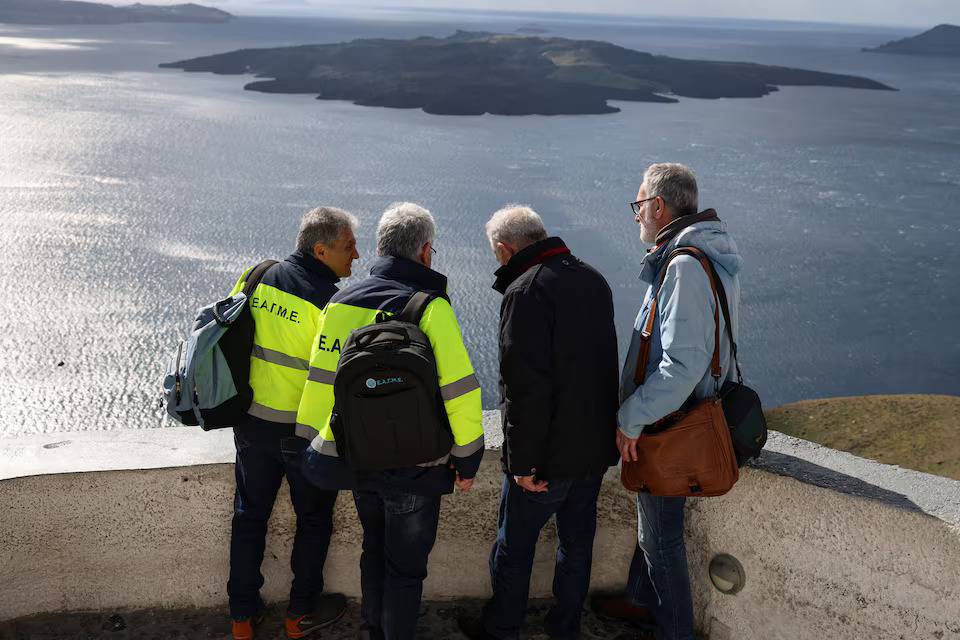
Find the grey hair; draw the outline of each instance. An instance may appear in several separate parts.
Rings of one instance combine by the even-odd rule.
[[[321,206],[309,211],[303,215],[297,237],[296,244],[297,250],[307,255],[313,256],[315,244],[320,243],[327,247],[334,247],[338,241],[342,231],[346,229],[354,230],[358,222],[356,217],[347,211],[338,208]]]
[[[494,213],[485,226],[486,233],[493,249],[500,242],[511,245],[519,250],[524,248],[536,242],[547,238],[547,233],[541,218],[530,206],[518,204],[509,204]]]
[[[647,198],[661,197],[673,211],[674,217],[698,213],[698,190],[695,173],[688,167],[678,163],[651,164],[644,172],[643,179]]]
[[[424,245],[433,242],[437,230],[432,214],[426,209],[411,202],[397,202],[390,205],[381,217],[376,231],[377,251],[380,256],[394,256],[417,260]]]

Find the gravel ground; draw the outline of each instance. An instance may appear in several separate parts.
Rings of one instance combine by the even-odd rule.
[[[231,640],[229,618],[224,608],[219,608],[165,610],[164,609],[108,611],[34,616],[0,623],[0,640],[199,640],[204,639]],[[456,619],[460,614],[477,614],[482,604],[481,600],[457,600],[438,602],[424,602],[418,635],[423,640],[446,639],[461,640],[465,637],[457,629]],[[360,625],[359,602],[351,600],[343,618],[337,624],[308,636],[312,640],[353,640]],[[581,640],[612,640],[630,631],[630,627],[617,622],[600,620],[590,613],[584,613]],[[284,602],[268,606],[265,619],[257,630],[257,640],[282,640],[286,637],[283,630]],[[542,620],[551,604],[551,600],[531,600],[527,621],[527,633],[521,637],[531,640],[548,640],[542,629]]]

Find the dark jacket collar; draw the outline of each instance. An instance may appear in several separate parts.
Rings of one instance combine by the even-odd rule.
[[[421,290],[435,291],[445,296],[447,295],[447,278],[440,273],[415,261],[405,258],[394,256],[382,256],[377,258],[370,270],[370,275],[407,283]]]
[[[720,221],[715,210],[710,208],[696,214],[682,216],[672,221],[663,227],[658,233],[655,240],[656,246],[648,251],[648,253],[653,252],[662,245],[668,242],[674,238],[684,229],[696,223],[703,222],[718,222]]]
[[[339,282],[340,278],[335,274],[331,268],[321,261],[298,250],[286,257],[286,260],[300,266],[309,271],[311,271],[323,278],[335,283]]]
[[[494,289],[502,294],[510,284],[531,267],[549,257],[553,255],[570,252],[560,237],[550,237],[534,243],[526,247],[513,256],[506,265],[501,266],[495,273],[496,279],[493,285]]]

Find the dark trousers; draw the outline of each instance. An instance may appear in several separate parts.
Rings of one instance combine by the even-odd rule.
[[[586,479],[560,479],[548,481],[548,492],[527,492],[520,488],[510,476],[505,477],[499,506],[498,533],[490,555],[490,567],[493,595],[483,609],[483,623],[488,633],[502,639],[518,639],[525,615],[536,542],[543,526],[554,515],[559,539],[552,593],[558,599],[545,618],[545,629],[551,638],[577,638],[579,634],[581,611],[589,588],[594,537],[596,528],[596,505],[602,479],[602,474]]]
[[[626,597],[636,605],[646,606],[654,613],[656,622],[656,636],[658,640],[692,640],[694,636],[693,608],[684,536],[685,498],[668,498],[641,494],[637,497],[638,511],[638,544],[630,569]]]
[[[441,500],[440,496],[423,496],[411,494],[389,494],[378,491],[354,491],[354,500],[364,533],[360,565],[362,598],[361,611],[365,629],[369,630],[371,638],[382,638],[386,640],[410,640],[415,637],[420,608],[423,581],[426,577],[428,557],[436,538]]]
[[[338,492],[317,489],[306,480],[300,470],[301,455],[308,442],[294,435],[279,435],[266,427],[248,428],[236,427],[234,431],[237,451],[235,470],[236,485],[230,554],[230,575],[227,587],[232,618],[239,619],[256,616],[259,602],[259,591],[264,582],[260,569],[263,558],[268,522],[282,479],[287,478],[291,499],[297,518],[296,530],[290,564],[294,576],[290,591],[288,612],[295,617],[311,612],[323,590],[323,568],[332,531],[333,510]]]

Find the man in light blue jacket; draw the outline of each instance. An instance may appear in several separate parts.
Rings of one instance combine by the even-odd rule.
[[[645,382],[638,387],[634,381],[642,330],[646,322],[656,287],[669,254],[677,247],[686,246],[700,248],[712,262],[726,291],[734,340],[738,336],[739,273],[742,262],[734,241],[712,208],[698,213],[698,190],[694,173],[684,165],[670,163],[650,165],[646,170],[633,209],[643,242],[654,245],[643,260],[640,280],[648,289],[635,323],[631,343],[621,376],[617,442],[623,461],[637,460],[637,440],[644,428],[679,409],[690,400],[698,400],[715,393],[711,365],[715,339],[714,300],[706,271],[694,257],[683,254],[670,262],[659,294]],[[690,640],[694,637],[692,601],[684,540],[684,498],[667,498],[642,494],[638,494],[638,547],[631,566],[625,598],[605,598],[596,603],[599,613],[655,624],[655,640]],[[720,350],[723,381],[736,379],[729,340],[720,312]]]

